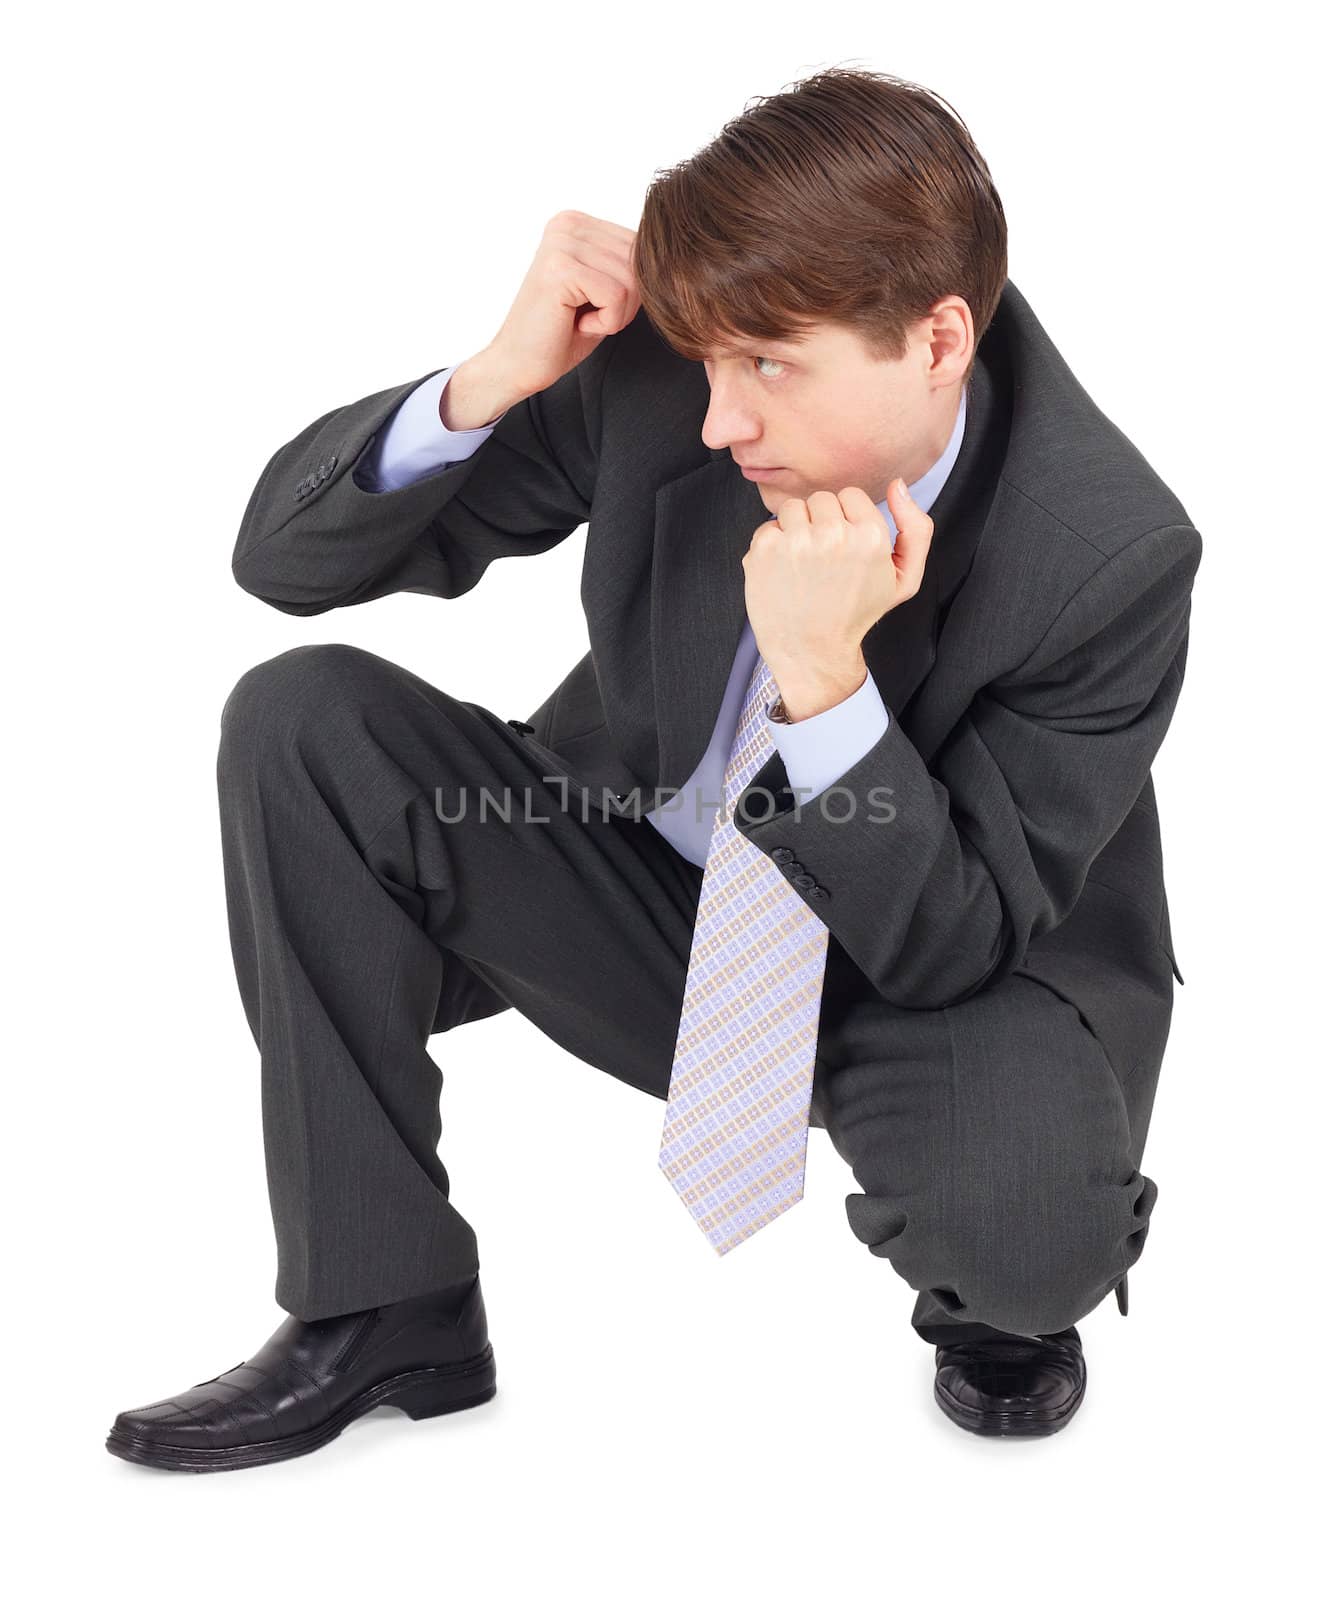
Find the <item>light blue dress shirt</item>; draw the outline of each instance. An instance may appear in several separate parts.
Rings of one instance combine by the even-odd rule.
[[[454,366],[436,372],[412,390],[378,434],[355,475],[363,487],[383,493],[398,489],[469,457],[493,431],[501,416],[482,428],[450,431],[440,419],[440,401]],[[792,724],[766,723],[799,804],[806,803],[836,782],[876,744],[888,726],[889,714],[870,671],[859,689],[831,709]],[[758,658],[757,643],[747,616],[709,746],[680,793],[644,815],[682,855],[699,867],[705,863],[715,820],[722,806],[723,779],[741,707]],[[962,393],[957,419],[945,449],[931,468],[909,488],[914,503],[927,512],[945,482],[959,452],[965,429],[966,401]],[[886,500],[878,504],[894,547],[896,527]]]

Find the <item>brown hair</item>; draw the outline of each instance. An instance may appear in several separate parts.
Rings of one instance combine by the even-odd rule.
[[[906,349],[906,328],[945,294],[959,294],[971,308],[976,345],[991,321],[1007,277],[1007,228],[1001,202],[983,159],[962,119],[935,92],[887,74],[834,66],[797,83],[790,90],[757,99],[691,159],[657,173],[647,192],[634,246],[634,271],[645,313],[666,342],[685,358],[699,360],[742,339],[797,343],[812,322],[833,321],[850,327],[877,359],[898,359]]]

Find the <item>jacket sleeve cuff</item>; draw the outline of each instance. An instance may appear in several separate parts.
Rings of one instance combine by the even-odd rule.
[[[500,417],[483,427],[467,430],[448,430],[440,416],[441,396],[456,367],[452,366],[437,371],[412,390],[380,432],[375,443],[356,470],[356,479],[367,492],[385,492],[404,488],[471,455],[491,433]]]

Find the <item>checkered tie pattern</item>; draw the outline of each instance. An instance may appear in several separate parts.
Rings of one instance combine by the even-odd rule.
[[[828,930],[765,853],[735,830],[734,803],[775,748],[765,716],[777,693],[770,670],[759,655],[742,707],[724,779],[724,804],[715,819],[700,892],[658,1163],[719,1255],[726,1253],[801,1199]]]

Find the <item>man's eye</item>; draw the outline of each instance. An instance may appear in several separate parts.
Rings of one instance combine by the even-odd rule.
[[[763,362],[770,362],[773,366],[783,368],[783,363],[779,362],[776,358],[761,356],[753,357],[754,363]]]

